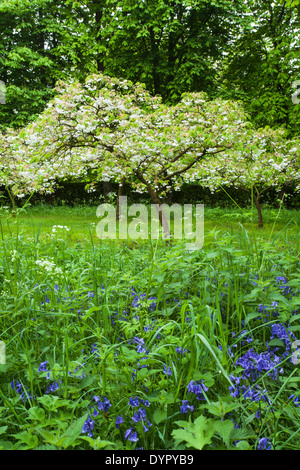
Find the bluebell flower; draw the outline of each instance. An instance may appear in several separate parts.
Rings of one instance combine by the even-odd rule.
[[[190,412],[194,411],[194,409],[193,405],[189,405],[189,404],[188,400],[182,400],[182,405],[180,409],[181,413],[185,414],[189,412],[190,410]]]
[[[165,365],[164,366],[164,372],[166,376],[172,376],[172,371],[170,367]]]
[[[129,401],[129,403],[128,404],[133,407],[138,407],[139,405],[139,398],[137,397],[131,398],[130,396]]]
[[[264,313],[265,309],[265,306],[263,304],[259,304],[258,309],[261,313]]]
[[[81,312],[80,308],[77,313],[78,313],[78,317],[80,318],[84,317],[84,312]]]
[[[190,393],[194,393],[196,396],[197,400],[205,400],[205,397],[203,393],[204,392],[208,391],[209,389],[204,385],[203,380],[196,382],[193,380],[188,384],[187,388]]]
[[[13,380],[10,384],[12,389],[16,391],[16,393],[18,393],[21,400],[25,402],[28,400],[33,399],[34,397],[34,395],[32,396],[21,383],[17,379],[16,384]]]
[[[254,286],[258,286],[258,283],[252,280],[253,281],[251,281]],[[259,280],[259,275],[255,275],[254,279]]]
[[[47,371],[48,371],[47,367],[48,361],[44,361],[46,362],[43,362],[39,365],[38,372]]]
[[[138,440],[137,432],[136,432],[134,428],[129,428],[125,433],[125,440],[127,440],[127,439],[132,442],[137,442]]]
[[[230,393],[232,397],[236,398],[240,397],[241,392],[240,387],[241,377],[235,377],[232,373],[229,377],[232,383],[232,384],[229,388]]]
[[[144,406],[149,407],[150,405],[150,404],[149,400],[140,399],[140,401]]]
[[[92,343],[91,349],[91,353],[95,355],[97,357],[99,357],[99,351],[95,342],[93,345]]]
[[[279,287],[283,292],[283,294],[287,294],[291,292],[291,288],[290,287],[286,285],[288,281],[286,277],[284,276],[277,276],[276,278],[277,284],[281,285]]]
[[[143,294],[139,295],[135,295],[135,296],[132,302],[132,307],[135,308],[139,308],[141,304],[141,302],[145,300],[146,298],[146,294]],[[148,308],[150,312],[156,310],[157,300],[157,298],[155,297],[149,297],[148,300],[152,301],[148,307]],[[132,293],[135,294],[135,292]]]
[[[257,448],[257,450],[271,450],[271,446],[270,439],[265,437],[260,439]]]
[[[292,344],[292,341],[294,341],[297,339],[295,335],[281,323],[276,323],[278,324],[273,324],[271,327],[271,335],[270,340],[277,338],[281,340],[285,345],[286,351],[282,354],[283,358],[287,357],[290,353]]]
[[[115,423],[117,429],[119,429],[121,424],[124,423],[124,420],[122,416],[120,415],[118,416],[117,417]]]
[[[147,427],[144,422],[144,425],[143,423],[144,432],[147,432],[152,425],[152,424],[148,419],[147,421]]]
[[[273,353],[269,351],[263,352],[259,354],[251,348],[246,352],[244,356],[239,357],[236,362],[236,365],[240,365],[244,370],[242,374],[242,379],[250,379],[254,381],[264,373],[269,370],[268,375],[277,380],[278,374],[278,365],[281,359]]]
[[[139,408],[134,414],[132,418],[132,420],[136,423],[142,421],[144,421],[146,418],[146,413],[145,409],[141,408]]]
[[[177,353],[178,354],[185,355],[188,351],[186,348],[176,347],[176,349],[175,349]]]
[[[107,412],[110,407],[112,406],[110,402],[107,397],[104,397],[102,401],[99,396],[93,396],[94,400],[97,404],[99,410]]]
[[[20,384],[19,380],[16,380],[16,384],[13,380],[10,384],[12,389],[16,389],[15,390],[18,394],[22,393],[23,389],[23,387],[21,383]]]
[[[147,353],[147,351],[145,347],[145,343],[143,338],[139,339],[139,338],[135,336],[133,339],[133,341],[136,345],[137,344],[136,350],[139,354],[142,353]]]
[[[294,394],[293,394],[289,396],[289,400],[292,400],[295,406],[298,407],[300,406],[300,396],[296,396],[296,398]]]
[[[47,394],[49,393],[53,393],[57,390],[59,389],[59,385],[58,382],[53,382],[53,383],[49,385],[45,393]]]
[[[90,437],[93,437],[93,435],[92,431],[94,427],[95,423],[95,421],[90,418],[92,417],[88,417],[84,424],[82,428],[81,433],[88,433],[89,438]]]

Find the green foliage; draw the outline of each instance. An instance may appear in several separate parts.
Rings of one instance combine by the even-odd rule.
[[[180,442],[184,441],[188,447],[198,450],[202,450],[206,445],[210,444],[213,436],[214,432],[213,420],[205,418],[204,416],[199,416],[193,423],[185,421],[176,421],[175,424],[184,429],[177,429],[172,431],[172,435],[175,440],[175,445],[179,444]]]
[[[232,44],[232,49],[227,58],[227,63],[221,71],[222,82],[221,87],[224,91],[225,96],[242,100],[254,123],[259,127],[267,125],[274,127],[285,127],[291,135],[297,135],[300,121],[299,106],[295,105],[292,100],[293,88],[293,82],[299,79],[299,54],[298,45],[299,13],[286,2],[272,2],[246,1],[247,15],[243,19],[243,25],[242,34],[235,38]]]
[[[237,223],[231,234],[217,225],[218,230],[207,230],[204,249],[188,253],[182,243],[165,244],[162,240],[153,245],[142,241],[105,242],[98,240],[91,227],[84,234],[85,218],[96,220],[95,211],[90,208],[58,209],[43,207],[43,224],[35,208],[28,209],[32,216],[29,232],[25,225],[26,214],[19,215],[17,221],[3,218],[0,249],[1,339],[6,345],[6,365],[0,365],[0,448],[7,450],[43,450],[134,449],[142,446],[145,450],[164,449],[178,451],[185,449],[221,450],[226,449],[255,450],[264,444],[267,437],[273,449],[298,449],[300,419],[298,401],[299,367],[290,360],[294,350],[291,344],[299,334],[299,231],[247,231]],[[250,370],[244,360],[251,351],[254,356]],[[203,394],[196,395],[193,386],[203,384]],[[277,357],[271,369],[260,367]],[[56,267],[63,273],[56,285]],[[89,433],[86,426],[90,417],[92,425]],[[237,389],[237,378],[245,388]],[[219,209],[218,221],[226,211]],[[274,336],[274,326],[282,333]],[[104,396],[109,401],[103,410]],[[65,222],[59,229],[60,216]],[[249,369],[253,375],[244,377]]]
[[[293,47],[298,21],[297,5],[290,8],[288,2],[272,4],[256,1],[210,1],[191,0],[183,2],[178,0],[170,1],[161,0],[133,2],[126,0],[94,0],[57,2],[53,0],[20,1],[8,0],[0,4],[0,77],[6,86],[6,104],[0,107],[1,126],[19,128],[35,119],[54,95],[55,83],[61,79],[77,79],[83,82],[88,74],[99,72],[144,83],[150,92],[161,95],[166,103],[176,103],[184,92],[206,92],[213,98],[220,95],[242,100],[257,124],[286,125],[293,133],[299,123],[298,111],[290,100],[292,81],[297,79],[297,50]]]

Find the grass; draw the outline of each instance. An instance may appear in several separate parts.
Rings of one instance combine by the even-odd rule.
[[[62,449],[146,450],[221,449],[299,449],[300,410],[298,358],[293,344],[299,337],[300,296],[299,235],[299,212],[265,210],[265,228],[258,230],[247,214],[232,210],[207,209],[205,213],[205,242],[202,250],[187,252],[183,242],[102,241],[95,236],[96,207],[31,207],[15,220],[1,216],[2,237],[0,249],[0,338],[6,345],[6,364],[0,365],[0,449],[39,449],[43,450]]]

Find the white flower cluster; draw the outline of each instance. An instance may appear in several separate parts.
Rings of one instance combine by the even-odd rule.
[[[66,226],[56,225],[55,224],[52,228],[52,233],[54,233],[58,230],[56,229],[65,229],[67,231],[71,230]]]
[[[56,266],[54,262],[48,259],[43,259],[45,260],[36,260],[36,262],[35,263],[40,267],[44,269],[48,274],[57,275],[62,274],[62,270],[61,268]]]
[[[12,262],[16,261],[19,257],[19,253],[15,250],[13,250],[11,260]]]

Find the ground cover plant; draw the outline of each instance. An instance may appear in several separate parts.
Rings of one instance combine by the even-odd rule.
[[[177,241],[168,244],[164,241],[103,241],[95,236],[95,212],[85,208],[28,208],[14,220],[1,215],[0,278],[0,338],[6,345],[6,363],[0,366],[0,448],[5,449],[105,449],[156,449],[196,449],[291,450],[299,448],[299,370],[297,348],[300,315],[299,216],[297,212],[276,214],[270,210],[265,228],[243,227],[241,213],[210,208],[203,249],[187,253],[184,243]]]

